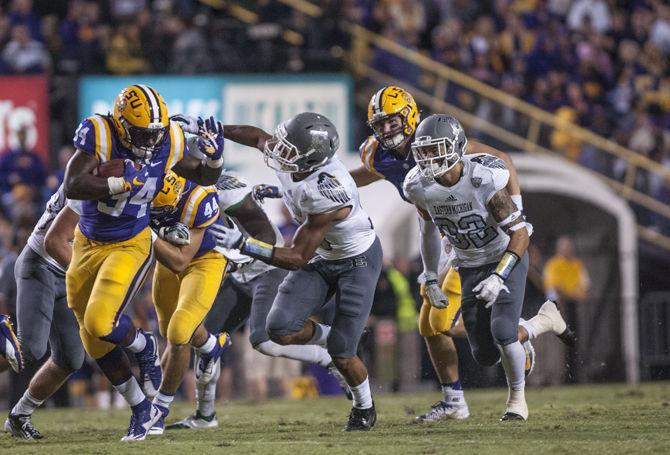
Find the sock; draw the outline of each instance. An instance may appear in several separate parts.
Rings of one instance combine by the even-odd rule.
[[[203,417],[212,417],[215,413],[215,397],[217,384],[215,380],[205,384],[196,383],[196,404],[198,413]]]
[[[275,357],[282,357],[317,364],[326,367],[332,362],[332,358],[328,353],[326,349],[318,345],[280,345],[269,340],[256,345],[255,349],[263,354]]]
[[[499,346],[503,366],[506,376],[510,392],[514,391],[523,393],[525,386],[525,365],[526,357],[524,349],[520,342],[517,341],[504,346]]]
[[[159,391],[153,400],[153,404],[164,407],[164,408],[169,409],[170,405],[174,399],[174,395],[165,394]]]
[[[130,379],[118,385],[114,385],[114,387],[124,398],[131,408],[136,406],[140,404],[146,398],[140,387],[138,382],[135,377],[131,377]]]
[[[326,325],[320,324],[313,321],[314,325],[314,334],[311,340],[305,344],[315,345],[319,345],[323,347],[327,347],[326,346],[327,339],[331,329],[331,327]]]
[[[449,404],[460,405],[465,405],[464,394],[461,384],[459,379],[454,382],[445,384],[441,384],[441,389],[443,393],[444,401]]]
[[[367,409],[372,407],[372,399],[368,376],[361,384],[355,386],[350,386],[351,391],[353,396],[353,407],[360,409]]]
[[[530,322],[532,321],[526,321],[525,319],[521,318],[519,322],[519,325],[525,329],[527,331],[528,335],[528,341],[535,339],[537,337],[537,333],[536,329],[532,323]]]
[[[37,408],[43,404],[44,400],[39,400],[35,398],[30,394],[29,390],[27,390],[11,411],[11,414],[16,415],[32,415],[36,408]]]
[[[216,345],[217,341],[217,337],[210,333],[206,341],[200,346],[195,348],[199,353],[204,354],[208,354],[213,350]]]
[[[135,353],[141,352],[145,348],[146,344],[146,338],[143,333],[139,329],[135,331],[135,336],[132,342],[128,346],[123,346],[132,352]]]

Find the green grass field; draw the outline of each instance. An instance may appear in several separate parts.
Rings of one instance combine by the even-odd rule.
[[[529,421],[501,423],[497,420],[504,410],[506,391],[501,389],[466,392],[472,416],[466,421],[448,421],[432,424],[416,424],[413,416],[440,398],[438,393],[377,395],[378,421],[372,433],[344,434],[339,432],[348,414],[349,404],[343,397],[303,401],[272,401],[264,403],[236,402],[218,405],[221,426],[215,430],[167,432],[164,436],[152,437],[143,442],[122,443],[118,440],[124,433],[130,414],[125,411],[48,410],[36,412],[34,423],[47,438],[38,442],[19,441],[4,433],[0,438],[0,453],[58,454],[62,453],[99,454],[152,453],[190,455],[202,453],[260,453],[284,454],[355,453],[452,454],[595,453],[608,455],[618,453],[670,453],[670,383],[652,383],[633,388],[622,385],[582,386],[528,390],[527,396],[531,413]],[[179,405],[174,407],[168,422],[176,420],[192,410],[189,406]]]

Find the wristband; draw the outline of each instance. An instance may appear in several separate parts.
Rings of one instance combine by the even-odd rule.
[[[523,208],[522,197],[519,193],[519,195],[510,195],[511,198],[514,203],[519,211],[523,211]]]
[[[504,254],[497,267],[496,268],[494,273],[500,277],[504,280],[508,278],[514,268],[520,259],[518,255],[511,251],[507,250]]]
[[[207,157],[206,156],[205,161],[207,166],[211,168],[215,168],[216,169],[222,167],[223,163],[223,158],[221,157],[215,160],[211,158]]]
[[[110,195],[120,194],[126,192],[126,183],[124,177],[108,177],[107,180],[108,188]]]
[[[261,241],[250,237],[244,240],[243,241],[239,248],[242,253],[246,255],[263,261],[269,263],[272,259],[274,251],[274,246],[270,244]]]

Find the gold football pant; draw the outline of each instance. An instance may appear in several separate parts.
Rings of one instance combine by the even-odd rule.
[[[161,335],[174,345],[181,345],[189,343],[195,331],[212,307],[222,281],[227,262],[226,258],[218,252],[210,251],[197,258],[193,259],[186,269],[181,274],[176,274],[158,262],[154,272],[152,288],[153,300],[156,309]]]
[[[68,305],[73,311],[79,323],[81,339],[86,350],[94,359],[99,359],[112,350],[116,345],[102,339],[111,335],[119,318],[125,307],[133,298],[142,285],[152,264],[153,254],[150,229],[146,228],[134,237],[123,242],[107,243],[90,240],[76,226],[74,238],[72,259],[66,275],[66,282]]]
[[[441,288],[449,302],[447,308],[443,309],[432,307],[426,295],[422,284],[421,289],[421,294],[423,301],[419,317],[419,333],[424,337],[431,337],[449,331],[456,323],[461,315],[461,288],[460,277],[456,269],[450,268],[442,283]]]

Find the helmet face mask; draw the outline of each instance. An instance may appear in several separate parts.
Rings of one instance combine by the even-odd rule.
[[[120,122],[124,128],[126,133],[124,139],[128,144],[132,152],[137,158],[147,160],[151,159],[154,150],[162,145],[167,135],[167,128],[162,126],[145,128],[130,126],[126,120],[122,118]]]
[[[302,113],[277,126],[274,136],[266,141],[263,151],[266,165],[276,171],[286,173],[309,173],[326,164],[333,155],[339,146],[339,140],[337,132],[328,119],[318,114],[310,113]]]
[[[445,138],[437,138],[435,139],[423,137],[425,138],[416,138],[411,147],[416,162],[424,176],[435,179],[445,174],[456,165],[462,156],[454,147],[452,142]]]

